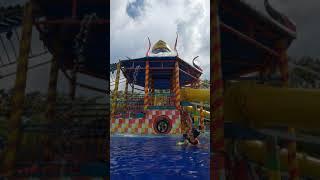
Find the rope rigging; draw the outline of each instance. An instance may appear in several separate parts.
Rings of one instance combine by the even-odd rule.
[[[135,67],[134,76],[133,74],[134,79],[132,85],[131,84],[132,88],[132,97],[134,93],[134,88],[135,90],[134,85],[135,83],[136,85],[137,79],[137,78],[139,71],[141,68],[141,66],[139,65]]]
[[[88,38],[90,27],[92,23],[92,21],[96,20],[98,18],[95,12],[91,14],[89,14],[85,15],[81,22],[80,26],[80,30],[78,34],[76,36],[74,40],[74,45],[75,53],[77,56],[76,64],[77,63],[83,63],[85,59],[84,55],[83,54],[86,43]]]

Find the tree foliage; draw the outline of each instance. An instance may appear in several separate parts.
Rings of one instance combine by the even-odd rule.
[[[306,88],[319,88],[320,86],[320,59],[318,58],[314,58],[306,56],[307,57],[295,58],[290,58],[288,63],[292,65],[289,66],[289,83],[291,87]]]

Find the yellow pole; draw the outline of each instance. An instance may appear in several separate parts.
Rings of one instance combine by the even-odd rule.
[[[13,97],[12,102],[12,108],[9,121],[8,128],[9,132],[8,137],[8,145],[5,152],[4,159],[2,163],[2,170],[4,174],[9,176],[14,173],[14,167],[16,162],[17,152],[19,145],[21,137],[21,130],[20,132],[21,124],[21,118],[24,108],[25,92],[27,76],[28,64],[28,56],[30,51],[31,43],[33,18],[32,17],[33,12],[32,3],[28,1],[24,8],[24,14],[22,28],[22,34],[20,44],[19,56],[17,60],[17,71],[16,77]]]
[[[194,105],[193,108],[193,114],[194,124],[195,128],[198,128],[200,124],[200,110],[198,113],[198,109],[197,105]]]
[[[218,0],[213,0],[211,3],[211,26],[213,42],[213,47],[211,50],[211,54],[213,55],[213,59],[210,70],[211,72],[211,77],[210,100],[213,105],[214,110],[210,118],[213,121],[210,125],[210,129],[211,149],[214,153],[211,153],[210,173],[214,180],[221,180],[225,179],[225,173],[224,156],[225,152],[224,143],[224,113],[223,106],[224,102],[223,93],[223,80],[222,76],[221,55],[220,32],[220,26],[218,8]]]
[[[126,110],[127,108],[128,101],[127,103],[128,99],[128,79],[126,79],[125,88],[125,103],[126,101],[125,106]]]
[[[116,103],[118,95],[118,90],[120,75],[120,69],[121,65],[119,61],[117,64],[116,78],[115,81],[115,86],[112,98],[112,105],[111,114],[111,118],[114,118],[115,112],[117,105],[117,101]]]
[[[149,103],[149,60],[146,60],[145,76],[145,85],[144,92],[145,90],[144,99],[144,110],[147,110]]]
[[[203,133],[205,132],[204,119],[205,114],[204,116],[203,106],[203,102],[201,102],[200,113],[200,125],[202,133]]]

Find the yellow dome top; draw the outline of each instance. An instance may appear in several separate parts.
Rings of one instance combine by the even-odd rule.
[[[156,53],[163,52],[171,52],[171,48],[169,47],[167,43],[161,40],[160,39],[157,43],[156,42],[152,48],[152,52],[156,54]]]

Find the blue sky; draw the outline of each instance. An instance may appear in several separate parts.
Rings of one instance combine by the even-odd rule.
[[[147,37],[150,37],[152,44],[161,39],[167,42],[171,48],[173,48],[177,32],[179,36],[177,48],[181,58],[190,63],[195,56],[199,56],[199,62],[204,70],[203,78],[209,78],[210,72],[209,74],[210,40],[210,0],[123,0],[120,1],[111,1],[110,23],[111,33],[111,45],[110,49],[111,55],[111,63],[117,62],[120,59],[126,59],[126,57],[135,58],[142,57],[145,55],[148,45]]]

